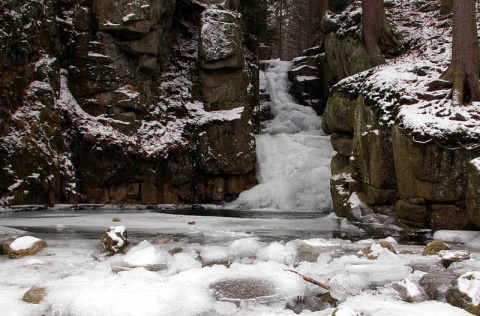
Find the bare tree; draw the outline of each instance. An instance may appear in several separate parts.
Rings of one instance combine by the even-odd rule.
[[[388,47],[396,45],[397,41],[395,37],[391,26],[386,16],[383,0],[362,0],[362,38],[368,54],[371,58],[374,64],[379,64],[384,63],[384,58],[382,53],[382,49],[387,49]]]
[[[479,59],[479,45],[476,20],[476,0],[453,0],[453,7],[452,45],[452,57],[451,62],[447,70],[442,74],[441,79],[449,81],[453,84],[452,95],[454,105],[462,105],[474,101],[480,101],[479,70],[480,72]]]

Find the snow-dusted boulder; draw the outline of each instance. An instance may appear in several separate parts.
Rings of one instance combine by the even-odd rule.
[[[446,268],[448,268],[452,263],[456,262],[460,262],[466,260],[470,258],[470,252],[463,250],[441,250],[438,254],[441,260],[442,265]]]
[[[43,248],[47,246],[46,242],[38,238],[30,236],[23,236],[19,237],[12,242],[8,248],[8,256],[13,259],[18,259],[28,255],[35,255],[39,249]]]
[[[447,300],[450,304],[461,308],[475,315],[480,315],[480,273],[476,271],[472,271],[464,274],[457,279],[456,286],[450,289],[447,293]]]
[[[243,52],[243,43],[242,32],[239,17],[234,13],[226,10],[208,9],[202,13],[202,22],[199,41],[198,61],[200,66],[204,69],[237,68],[242,69],[246,66]]]
[[[112,254],[115,254],[121,252],[129,245],[128,236],[127,232],[124,226],[110,226],[104,233],[101,239],[101,243],[104,249]]]

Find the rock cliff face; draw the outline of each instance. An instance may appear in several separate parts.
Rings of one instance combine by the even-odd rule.
[[[255,137],[258,88],[256,56],[243,45],[243,35],[238,14],[225,9],[223,1],[165,0],[116,1],[110,0],[48,0],[30,1],[25,4],[11,0],[0,0],[2,11],[0,18],[0,204],[111,203],[209,203],[227,200],[255,184]]]
[[[332,161],[331,189],[336,214],[359,222],[392,223],[389,219],[391,215],[398,219],[397,223],[410,227],[441,229],[465,229],[473,226],[480,227],[478,200],[479,171],[478,160],[472,160],[480,156],[477,137],[478,129],[478,103],[462,108],[452,108],[448,97],[450,89],[449,83],[437,79],[447,67],[450,57],[450,38],[440,35],[450,30],[450,17],[440,15],[437,7],[426,7],[422,1],[414,2],[398,1],[388,6],[389,17],[398,30],[402,31],[403,46],[399,48],[400,57],[388,60],[385,65],[364,71],[369,68],[359,40],[358,9],[353,6],[331,25],[337,24],[328,35],[325,43],[326,57],[334,76],[339,79],[347,77],[332,88],[323,120],[323,129],[332,135],[331,140],[337,154]],[[404,17],[407,12],[414,12],[419,23],[413,23]],[[357,54],[356,61],[350,60],[343,54],[347,51]],[[329,48],[343,46],[340,53]]]

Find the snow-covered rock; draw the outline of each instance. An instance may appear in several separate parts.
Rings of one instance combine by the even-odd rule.
[[[123,252],[125,248],[129,245],[128,236],[125,226],[110,226],[104,233],[101,239],[101,243],[105,251],[112,253],[110,254],[115,254],[121,252]]]
[[[35,255],[39,249],[43,248],[47,246],[46,242],[38,238],[31,236],[23,236],[16,239],[9,245],[8,250],[8,256],[13,259],[18,259],[23,257],[27,255]]]

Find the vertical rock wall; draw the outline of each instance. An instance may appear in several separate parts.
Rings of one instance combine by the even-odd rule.
[[[154,0],[128,1],[98,0],[35,1],[24,5],[8,0],[1,0],[5,12],[2,16],[0,57],[1,61],[0,128],[0,204],[43,204],[84,202],[93,203],[201,203],[220,202],[233,197],[255,184],[255,128],[258,87],[256,56],[243,46],[243,34],[237,14],[224,9],[222,1]]]

